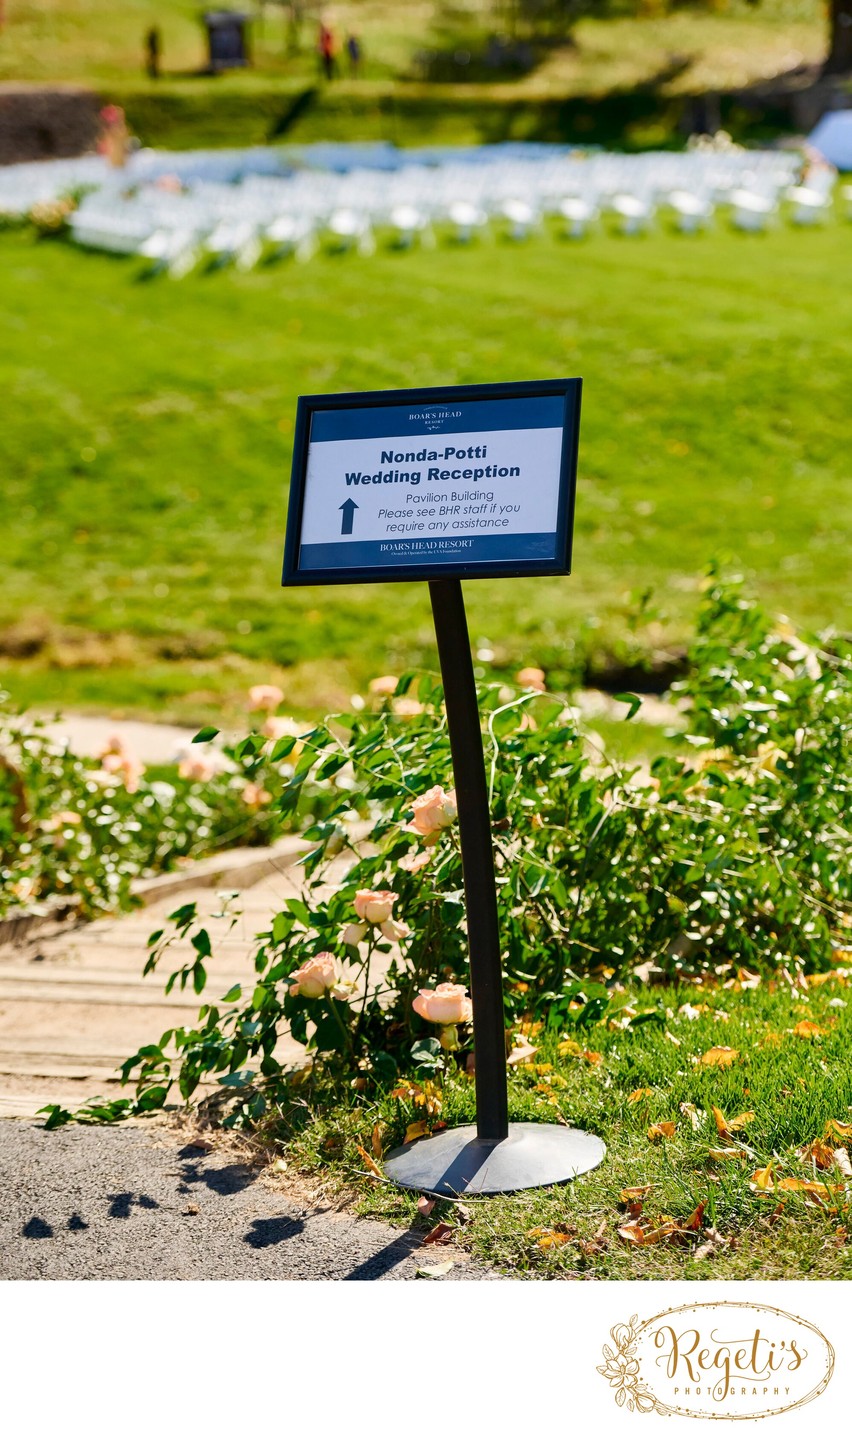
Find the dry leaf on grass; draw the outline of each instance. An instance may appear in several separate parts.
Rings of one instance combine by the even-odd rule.
[[[429,1124],[428,1120],[424,1119],[409,1124],[406,1129],[404,1141],[406,1143],[412,1142],[429,1134]]]
[[[647,1136],[650,1142],[658,1142],[666,1138],[670,1138],[674,1137],[676,1130],[676,1123],[673,1121],[664,1121],[650,1126],[647,1131]]]
[[[647,1087],[641,1087],[636,1089],[628,1095],[627,1102],[631,1104],[637,1104],[644,1098],[652,1097],[653,1092],[652,1088]]]
[[[702,1200],[697,1206],[690,1217],[686,1221],[683,1226],[686,1230],[697,1232],[701,1229],[703,1222],[703,1217],[706,1205]]]
[[[552,1228],[538,1227],[528,1230],[527,1237],[534,1239],[538,1247],[545,1251],[552,1248],[557,1248],[571,1242],[576,1235],[576,1230],[567,1225],[559,1224]]]
[[[376,1123],[372,1129],[371,1140],[371,1145],[373,1157],[378,1160],[382,1158],[382,1129],[380,1124]]]
[[[361,1145],[356,1145],[359,1154],[363,1160],[369,1172],[376,1178],[383,1179],[384,1175],[374,1160]]]
[[[834,1152],[822,1139],[814,1139],[813,1141],[800,1147],[796,1153],[803,1163],[811,1163],[819,1169],[824,1170],[832,1168],[835,1162]]]
[[[633,1219],[618,1228],[618,1235],[628,1243],[641,1246],[653,1245],[671,1239],[675,1239],[686,1234],[686,1230],[682,1229],[672,1218],[663,1218],[655,1228],[649,1220]]]
[[[608,1249],[608,1239],[606,1235],[607,1223],[604,1219],[591,1239],[577,1239],[577,1247],[584,1257],[593,1257]]]
[[[418,1200],[417,1205],[418,1212],[424,1217],[428,1217],[434,1208],[436,1200],[422,1195]]]
[[[712,1111],[719,1136],[724,1138],[744,1128],[755,1118],[755,1114],[750,1111],[728,1120],[718,1107],[712,1106]]]
[[[844,1148],[839,1148],[833,1151],[833,1157],[836,1164],[839,1169],[845,1177],[852,1179],[852,1163],[849,1156]]]
[[[739,1050],[723,1046],[715,1046],[703,1054],[697,1061],[703,1065],[725,1067],[735,1062],[739,1055]]]
[[[624,1188],[620,1194],[620,1202],[626,1203],[644,1198],[652,1190],[652,1185],[648,1184],[646,1185]]]
[[[682,1114],[688,1118],[692,1127],[693,1131],[698,1131],[701,1127],[704,1116],[704,1112],[696,1107],[693,1103],[687,1102],[682,1102],[679,1107]]]
[[[770,1161],[770,1163],[763,1168],[758,1170],[754,1173],[750,1182],[750,1188],[754,1191],[759,1192],[771,1190],[774,1186],[773,1169],[774,1171],[774,1161]]]
[[[833,1137],[848,1140],[852,1139],[852,1123],[847,1123],[835,1119],[831,1119],[826,1122],[824,1133],[826,1138]]]
[[[708,1152],[710,1157],[717,1161],[727,1161],[744,1158],[745,1154],[745,1150],[735,1147],[728,1147],[724,1148],[710,1148]]]
[[[706,1240],[696,1250],[693,1256],[695,1261],[700,1261],[714,1257],[728,1245],[728,1240],[722,1237],[716,1228],[712,1227],[706,1230]]]
[[[810,1038],[825,1034],[828,1030],[811,1020],[801,1020],[793,1026],[790,1032],[794,1035],[801,1038]]]

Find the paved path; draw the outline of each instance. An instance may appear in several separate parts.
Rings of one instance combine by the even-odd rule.
[[[420,1248],[424,1230],[409,1231],[330,1210],[309,1209],[276,1189],[258,1171],[223,1153],[186,1145],[171,1129],[150,1124],[104,1128],[67,1128],[50,1134],[33,1124],[0,1120],[0,1279],[157,1280],[329,1279],[359,1281],[414,1279],[419,1266],[433,1268],[452,1258],[449,1280],[497,1277],[453,1249]]]
[[[116,719],[98,715],[66,713],[58,720],[50,719],[45,727],[49,734],[68,743],[74,753],[93,756],[99,754],[114,735],[120,735],[129,748],[144,764],[174,763],[183,753],[192,752],[192,739],[196,729],[136,720]],[[584,722],[592,722],[597,718],[623,719],[626,712],[625,705],[600,690],[576,690],[569,701]],[[642,699],[641,720],[650,725],[670,725],[682,720],[682,711],[679,706],[652,695],[643,695]],[[246,716],[246,732],[250,724],[250,716]]]
[[[162,971],[142,979],[148,937],[178,905],[195,900],[212,936],[214,957],[208,964],[208,997],[218,998],[234,983],[252,979],[253,935],[267,926],[284,899],[296,891],[292,876],[282,859],[281,870],[244,891],[234,905],[241,915],[232,930],[227,919],[214,917],[223,905],[215,890],[203,886],[161,899],[128,915],[98,921],[23,944],[0,947],[0,1117],[33,1117],[43,1104],[54,1101],[71,1108],[96,1095],[115,1097],[127,1092],[119,1087],[115,1067],[144,1043],[156,1041],[165,1029],[193,1018],[201,1001],[190,991],[175,989],[167,999],[162,991],[168,974],[192,953],[188,942],[176,946],[162,962]],[[283,1036],[277,1052],[284,1062],[298,1056],[301,1047]]]

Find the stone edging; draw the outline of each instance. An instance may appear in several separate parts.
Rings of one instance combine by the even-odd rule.
[[[232,887],[239,889],[253,886],[262,879],[292,865],[301,853],[311,846],[298,835],[287,835],[267,848],[238,848],[221,852],[193,862],[175,871],[134,881],[131,891],[144,907],[196,887]],[[46,903],[42,912],[25,913],[0,919],[0,947],[21,943],[57,930],[71,921],[78,910],[74,901],[55,899]]]

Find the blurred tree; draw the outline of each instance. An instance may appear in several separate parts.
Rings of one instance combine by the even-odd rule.
[[[835,74],[852,72],[852,0],[830,0],[829,12],[830,30],[830,41],[829,52],[824,68],[824,73]]]

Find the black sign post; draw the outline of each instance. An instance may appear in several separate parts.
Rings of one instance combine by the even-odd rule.
[[[477,1122],[402,1146],[387,1156],[384,1172],[401,1186],[441,1196],[503,1192],[565,1182],[601,1164],[606,1148],[598,1137],[556,1124],[508,1123],[506,1039],[496,887],[485,762],[461,578],[569,574],[581,381],[559,381],[308,397],[299,400],[283,584],[428,580],[441,668],[454,773],[465,890],[473,1020]]]

